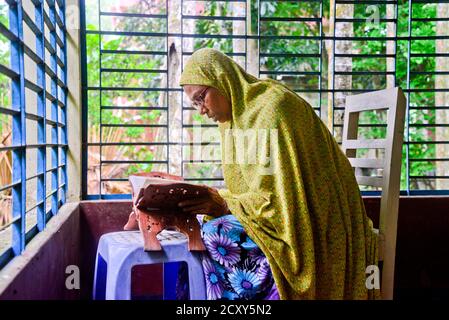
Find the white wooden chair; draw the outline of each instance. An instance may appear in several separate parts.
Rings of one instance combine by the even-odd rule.
[[[381,294],[383,299],[393,300],[395,260],[397,225],[399,201],[402,153],[405,112],[406,108],[406,99],[401,89],[399,87],[377,91],[346,97],[346,103],[343,130],[342,148],[352,165],[356,170],[356,178],[360,185],[382,188],[379,225],[379,230],[374,230],[378,233],[379,261],[383,261],[381,280]],[[385,138],[379,139],[364,139],[358,137],[359,127],[359,113],[373,110],[387,110],[387,125]],[[384,149],[384,159],[370,158],[357,158],[357,149]],[[365,176],[360,174],[361,169],[383,169],[383,176]]]

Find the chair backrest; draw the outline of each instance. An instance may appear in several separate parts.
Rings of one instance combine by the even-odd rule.
[[[346,97],[346,101],[343,131],[342,148],[355,170],[358,183],[362,185],[382,188],[379,224],[379,260],[383,261],[381,291],[382,299],[393,299],[396,240],[400,186],[402,151],[406,103],[406,99],[401,89],[399,87],[377,91]],[[359,118],[360,112],[375,111],[387,110],[386,137],[381,139],[366,139],[358,137],[359,129]],[[384,153],[383,159],[371,158],[357,158],[357,149],[383,149]],[[364,176],[361,169],[383,169],[383,176]]]

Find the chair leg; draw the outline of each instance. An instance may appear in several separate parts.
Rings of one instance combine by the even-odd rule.
[[[97,286],[99,281],[98,280],[98,263],[99,255],[97,252],[95,263],[94,279],[92,291],[92,296],[93,300],[98,300],[99,298],[98,294],[98,290]]]
[[[192,253],[191,258],[187,260],[188,267],[189,289],[190,296],[190,300],[206,300],[206,286],[205,282],[204,273],[201,261],[201,256],[198,259],[193,256],[196,253]]]
[[[107,274],[106,287],[106,292],[105,296],[106,300],[131,300],[131,270],[134,265],[127,264],[125,258],[121,261],[115,262],[110,261],[109,265],[109,269]]]
[[[97,253],[95,265],[95,270],[93,288],[92,294],[93,300],[104,300],[105,298],[106,281],[107,273],[107,264],[106,262],[101,255],[102,254]]]

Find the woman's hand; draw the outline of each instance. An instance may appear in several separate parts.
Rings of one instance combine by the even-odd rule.
[[[182,208],[184,212],[192,214],[204,214],[209,215],[214,217],[218,217],[224,215],[229,214],[230,212],[225,200],[219,194],[217,189],[206,186],[208,190],[208,196],[198,199],[181,201],[178,205]]]

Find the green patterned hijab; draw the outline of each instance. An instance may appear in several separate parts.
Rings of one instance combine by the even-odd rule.
[[[195,52],[188,61],[181,76],[180,85],[203,85],[216,88],[232,103],[232,120],[219,125],[222,139],[222,170],[227,189],[220,190],[220,194],[226,201],[231,212],[240,222],[250,237],[259,247],[267,258],[281,299],[365,299],[377,296],[379,290],[368,290],[365,285],[365,266],[377,264],[377,239],[370,220],[366,216],[358,185],[349,162],[330,132],[308,103],[288,88],[277,81],[259,79],[245,72],[237,63],[217,50],[202,49]],[[245,152],[224,141],[238,130],[254,130],[275,132],[275,139],[262,140],[260,147],[269,150],[271,158],[276,165],[271,173],[267,173],[266,166],[261,164],[228,162],[227,155]]]

